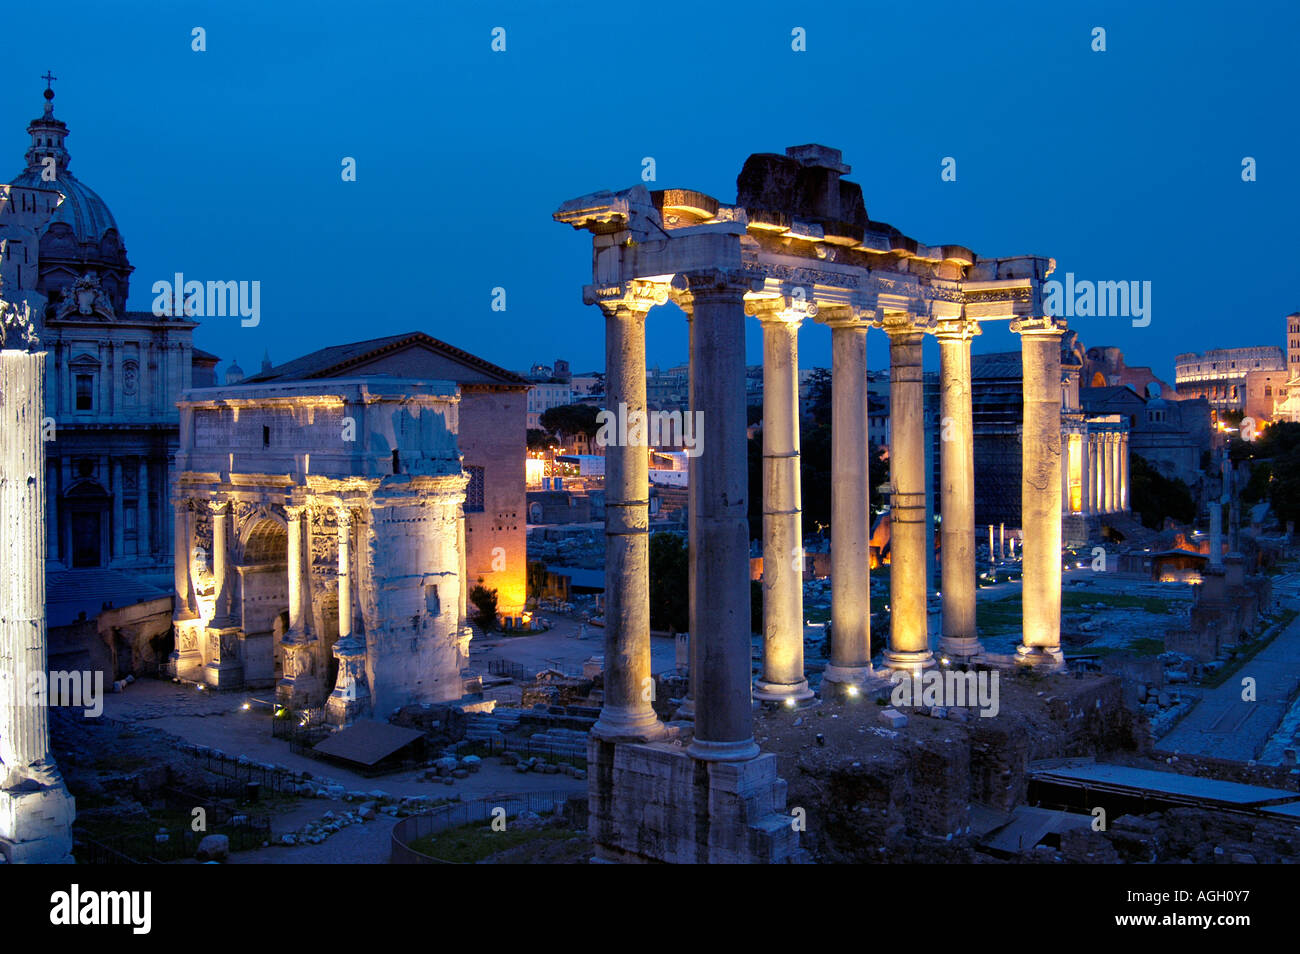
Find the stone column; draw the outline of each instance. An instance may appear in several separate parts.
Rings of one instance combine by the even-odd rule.
[[[350,571],[350,541],[352,518],[350,510],[342,506],[337,512],[338,568],[338,639],[342,640],[351,634],[353,617],[352,606],[352,591]]]
[[[860,685],[871,676],[870,536],[871,530],[869,456],[870,449],[866,383],[866,323],[852,318],[830,322],[832,345],[831,590],[831,658],[823,674],[823,682],[845,686]]]
[[[173,549],[174,571],[174,619],[190,619],[196,616],[190,577],[190,547],[189,502],[187,498],[178,498],[174,503],[174,534]]]
[[[1060,389],[1060,339],[1066,323],[1048,318],[1016,320],[1011,327],[1021,335],[1023,372],[1022,511],[1023,641],[1016,649],[1022,661],[1037,665],[1060,667],[1064,660],[1060,647],[1061,552],[1062,532],[1060,489],[1061,448]]]
[[[231,609],[231,579],[227,536],[230,508],[229,503],[223,500],[208,502],[212,512],[213,534],[213,547],[214,591],[215,599],[212,626],[228,626],[232,622]]]
[[[45,406],[45,354],[14,350],[0,351],[0,525],[5,529],[2,542],[4,569],[0,584],[0,854],[6,861],[40,863],[71,862],[71,825],[76,808],[64,785],[49,746],[48,713],[49,696],[34,687],[46,687],[47,658],[45,596],[46,518],[45,451],[40,428]]]
[[[151,525],[149,509],[148,457],[141,457],[138,468],[138,504],[137,527],[137,557],[152,558],[151,533]]]
[[[366,643],[363,638],[355,636],[342,637],[334,644],[333,654],[339,661],[336,685],[325,702],[325,718],[328,723],[341,726],[349,725],[370,709],[370,694],[366,677]]]
[[[797,335],[803,314],[815,314],[815,306],[798,309],[784,299],[749,306],[746,312],[759,315],[763,334],[763,460],[762,464],[763,508],[763,671],[753,694],[761,700],[794,703],[814,698],[804,673],[803,563],[800,486],[799,398]]]
[[[883,657],[890,668],[918,671],[932,664],[933,657],[928,644],[927,613],[927,546],[930,541],[930,528],[925,524],[926,504],[922,354],[922,335],[911,316],[887,316],[883,323],[890,341],[891,465],[891,560],[890,564],[891,622],[889,645]]]
[[[120,560],[124,555],[124,505],[123,496],[124,490],[122,466],[120,460],[114,459],[112,463],[112,488],[113,500],[112,507],[111,560]]]
[[[289,612],[289,629],[281,639],[282,661],[282,677],[276,688],[277,701],[292,708],[303,708],[319,702],[323,686],[318,674],[316,653],[319,642],[306,632],[305,610],[304,547],[303,519],[307,508],[301,505],[289,505],[285,507],[287,520],[287,561]]]
[[[243,666],[239,653],[239,622],[234,618],[232,602],[233,577],[229,559],[229,542],[228,537],[230,504],[223,500],[209,501],[213,514],[213,552],[215,601],[213,615],[206,632],[208,644],[207,663],[204,669],[204,681],[220,690],[236,688],[242,685]]]
[[[653,708],[653,679],[651,667],[649,589],[649,494],[646,390],[645,321],[650,307],[667,301],[667,287],[633,283],[594,297],[605,317],[606,379],[606,412],[615,419],[605,439],[605,565],[604,702],[593,732],[604,740],[641,741],[662,737],[664,730]]]
[[[965,319],[941,320],[936,334],[940,347],[940,428],[942,604],[942,629],[941,650],[946,656],[959,661],[968,660],[981,652],[976,630],[973,420],[971,382],[971,339],[980,332],[977,322]]]
[[[1124,433],[1121,439],[1120,452],[1120,483],[1121,487],[1120,500],[1120,509],[1126,513],[1131,509],[1130,502],[1129,473],[1130,456],[1129,437],[1128,433]]]
[[[1096,514],[1095,488],[1096,451],[1094,435],[1085,428],[1086,447],[1084,458],[1085,465],[1082,482],[1082,493],[1084,513],[1088,515]]]
[[[691,594],[691,666],[695,711],[695,736],[688,752],[697,759],[716,761],[743,761],[759,755],[752,728],[750,589],[748,566],[747,477],[744,324],[744,296],[753,283],[741,273],[717,269],[680,276],[693,321],[690,358],[695,405],[690,411],[702,411],[701,454],[693,460],[692,479],[698,478],[694,496],[696,511],[690,548],[694,590]]]
[[[1224,565],[1223,560],[1223,536],[1222,529],[1223,505],[1221,500],[1211,498],[1208,503],[1209,527],[1209,567],[1222,569]]]

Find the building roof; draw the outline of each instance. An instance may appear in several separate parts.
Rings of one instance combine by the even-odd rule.
[[[259,383],[279,380],[335,377],[376,358],[414,346],[420,346],[436,352],[501,384],[526,386],[531,383],[521,376],[421,332],[416,331],[402,334],[370,339],[321,349],[246,378],[244,383]]]
[[[1020,379],[1023,375],[1023,359],[1019,351],[978,354],[971,355],[971,370],[972,378],[1005,378]]]
[[[362,719],[351,725],[331,735],[316,745],[313,751],[336,759],[370,767],[424,737],[422,731],[379,722],[368,719]]]

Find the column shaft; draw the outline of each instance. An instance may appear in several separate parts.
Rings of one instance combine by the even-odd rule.
[[[151,525],[149,504],[148,457],[142,457],[139,463],[138,472],[138,495],[137,536],[137,557],[152,557],[151,534]]]
[[[227,538],[229,505],[224,502],[212,504],[213,538],[214,592],[215,594],[214,615],[210,625],[214,627],[227,626],[231,624],[231,583],[228,562],[228,543]]]
[[[594,732],[603,738],[641,740],[657,737],[663,731],[651,704],[653,697],[650,643],[648,504],[649,491],[646,404],[645,311],[615,302],[604,305],[606,324],[606,408],[623,427],[615,427],[615,436],[605,446],[605,476],[606,502],[604,703]]]
[[[973,419],[971,387],[970,329],[963,327],[953,333],[939,332],[941,363],[940,375],[941,417],[940,463],[942,592],[942,650],[949,656],[965,660],[980,652],[976,629]]]
[[[691,353],[694,411],[703,411],[700,455],[693,462],[693,477],[699,476],[693,498],[697,511],[690,548],[694,589],[691,595],[692,681],[695,687],[695,737],[689,751],[696,758],[710,760],[746,760],[759,754],[752,727],[750,585],[748,567],[747,474],[743,296],[749,284],[724,272],[688,276],[693,314]]]
[[[338,639],[343,639],[351,634],[352,622],[352,593],[350,569],[350,551],[351,513],[345,508],[338,512]]]
[[[287,558],[289,621],[289,632],[285,635],[294,636],[301,635],[304,630],[303,607],[303,562],[302,519],[303,511],[301,507],[293,506],[286,508],[287,520]]]
[[[114,460],[112,464],[112,484],[113,502],[112,507],[111,560],[121,559],[124,555],[124,524],[123,477],[122,466],[120,460]]]
[[[1022,492],[1023,640],[1017,651],[1026,662],[1060,665],[1063,659],[1060,649],[1061,548],[1062,537],[1060,487],[1061,450],[1060,415],[1060,336],[1064,327],[1050,320],[1018,322],[1022,345],[1024,413],[1022,451]]]
[[[804,674],[803,611],[803,558],[801,524],[797,334],[800,320],[778,315],[762,319],[764,350],[763,439],[763,673],[755,689],[755,696],[768,700],[807,699],[813,697]]]
[[[884,657],[890,668],[919,669],[933,662],[928,643],[927,612],[927,548],[931,530],[925,525],[926,499],[922,357],[922,333],[906,328],[889,331],[891,370],[891,553],[890,572],[891,594],[891,624],[889,648]]]
[[[173,549],[174,571],[174,614],[177,619],[189,619],[194,615],[194,606],[191,600],[190,569],[189,553],[190,547],[188,499],[176,499],[174,506],[174,534]]]
[[[1121,487],[1120,498],[1120,509],[1126,513],[1131,509],[1130,500],[1129,475],[1130,453],[1128,433],[1121,436],[1122,438],[1119,450],[1120,456],[1120,483]]]
[[[831,575],[831,658],[823,676],[824,681],[845,684],[859,684],[871,674],[870,538],[871,528],[869,459],[870,449],[866,383],[866,325],[845,323],[832,325],[832,360]]]

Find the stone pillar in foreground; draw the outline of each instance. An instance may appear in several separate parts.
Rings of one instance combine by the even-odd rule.
[[[978,323],[968,319],[940,320],[936,334],[940,347],[940,428],[942,604],[942,627],[941,650],[949,659],[967,661],[981,652],[975,624],[976,617],[973,430],[971,367],[971,340],[979,332]]]
[[[867,324],[856,317],[829,320],[832,337],[831,597],[831,657],[822,677],[825,684],[860,685],[871,676],[870,537],[871,528],[869,458],[870,450],[866,384],[866,344]]]
[[[912,315],[887,316],[883,323],[890,341],[890,372],[891,556],[890,566],[891,622],[889,646],[883,657],[889,668],[918,671],[934,663],[928,640],[927,617],[927,546],[932,544],[926,520],[926,499],[922,349],[923,333],[917,329]]]
[[[72,861],[71,825],[76,805],[66,789],[49,746],[47,707],[50,693],[44,692],[47,662],[45,596],[46,516],[45,453],[40,424],[44,416],[45,354],[7,349],[0,351],[0,522],[3,571],[0,575],[0,853],[7,862],[51,863]],[[12,305],[1,303],[0,322],[9,322]],[[0,342],[18,329],[0,325]]]
[[[306,508],[300,505],[290,505],[285,507],[287,519],[287,555],[289,618],[289,629],[281,639],[282,661],[282,677],[277,686],[276,701],[294,708],[302,708],[318,702],[323,688],[321,679],[317,672],[316,641],[307,634],[305,625],[304,598],[303,520]]]
[[[665,731],[652,706],[653,676],[651,666],[649,588],[649,497],[645,322],[650,307],[667,301],[667,287],[636,282],[605,289],[591,289],[586,300],[599,305],[605,317],[606,374],[606,422],[597,437],[605,446],[605,565],[604,702],[593,733],[609,741],[644,741],[661,737]]]
[[[1060,476],[1061,460],[1061,414],[1060,341],[1066,323],[1048,317],[1014,320],[1012,329],[1021,335],[1023,374],[1022,515],[1023,638],[1016,650],[1022,662],[1056,668],[1063,665],[1064,659],[1060,646],[1061,564],[1062,529]]]
[[[702,453],[692,461],[696,515],[693,520],[690,559],[693,570],[691,600],[691,669],[695,711],[695,738],[687,751],[697,759],[716,761],[750,760],[760,753],[752,729],[750,591],[748,551],[744,296],[753,284],[742,273],[713,268],[683,276],[693,324],[690,357],[695,412],[703,411],[701,434],[697,435]]]
[[[747,306],[747,313],[759,315],[763,336],[763,459],[762,463],[763,525],[763,671],[755,686],[754,695],[761,700],[794,703],[814,698],[804,673],[803,564],[800,482],[799,398],[797,335],[803,314],[815,314],[815,306],[791,307],[784,298]]]

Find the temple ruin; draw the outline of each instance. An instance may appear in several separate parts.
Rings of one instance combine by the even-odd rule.
[[[734,205],[692,190],[598,192],[563,203],[553,218],[593,235],[592,279],[582,297],[605,317],[607,406],[645,415],[646,321],[653,307],[672,301],[688,316],[691,412],[703,412],[702,453],[692,463],[689,487],[692,742],[682,748],[678,726],[661,723],[650,703],[647,450],[633,441],[606,448],[606,565],[605,699],[590,747],[590,826],[599,859],[631,861],[779,862],[799,851],[773,755],[761,753],[753,735],[753,698],[801,703],[812,696],[804,673],[800,519],[797,328],[807,319],[828,326],[832,336],[832,655],[821,690],[852,692],[873,679],[869,594],[868,424],[865,385],[867,331],[878,328],[887,335],[891,372],[891,619],[883,660],[887,669],[917,671],[937,664],[927,633],[927,528],[921,344],[931,334],[940,342],[941,417],[952,426],[941,446],[942,573],[942,655],[957,662],[982,655],[975,623],[975,547],[970,344],[984,322],[1006,320],[1021,335],[1024,403],[1022,440],[1023,634],[1016,662],[1059,669],[1063,493],[1061,339],[1066,323],[1045,315],[1042,286],[1055,264],[1035,255],[987,259],[960,245],[925,245],[868,216],[860,186],[843,178],[851,171],[835,148],[807,145],[749,157],[740,173]],[[746,315],[760,320],[764,340],[763,471],[763,675],[751,686],[749,584],[747,552],[744,347]]]

